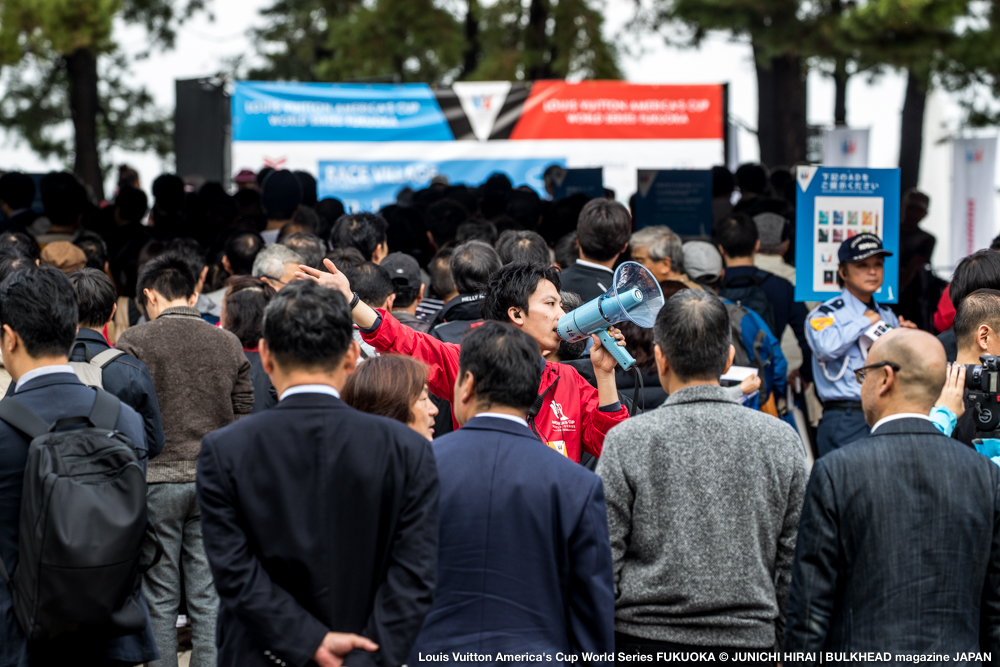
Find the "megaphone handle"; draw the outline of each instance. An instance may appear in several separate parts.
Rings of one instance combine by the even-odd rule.
[[[618,345],[618,340],[611,335],[608,330],[603,329],[597,332],[603,346],[616,360],[621,367],[626,371],[630,370],[635,364],[635,360],[624,347]]]

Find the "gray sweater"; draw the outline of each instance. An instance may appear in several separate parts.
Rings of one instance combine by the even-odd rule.
[[[604,481],[615,575],[616,631],[635,637],[707,647],[768,648],[780,645],[798,523],[808,477],[802,444],[795,431],[779,419],[738,405],[718,386],[694,386],[674,392],[661,407],[623,422],[607,434],[597,471]]]

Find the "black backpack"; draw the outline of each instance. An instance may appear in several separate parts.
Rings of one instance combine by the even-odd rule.
[[[753,276],[743,276],[731,278],[725,278],[719,291],[719,296],[754,311],[761,316],[771,333],[780,340],[782,332],[776,331],[776,325],[772,305],[761,285],[772,275],[760,270],[756,270]]]
[[[19,521],[19,564],[11,578],[0,559],[0,575],[11,587],[15,614],[28,640],[48,639],[67,632],[83,630],[108,636],[132,634],[145,629],[146,619],[140,601],[142,574],[162,556],[162,547],[147,519],[146,482],[136,449],[125,435],[115,430],[121,404],[116,397],[98,388],[95,402],[88,417],[63,418],[50,426],[12,396],[0,401],[0,419],[31,439],[25,469]],[[153,562],[143,565],[139,559],[147,535],[157,544]]]

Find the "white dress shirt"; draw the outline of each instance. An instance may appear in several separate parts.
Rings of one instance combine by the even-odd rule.
[[[474,417],[490,417],[508,420],[519,424],[528,429],[527,421],[523,418],[508,414],[489,412],[482,412],[484,413],[479,413]]]
[[[67,364],[44,366],[34,369],[23,374],[15,385],[15,393],[20,390],[28,382],[36,378],[46,375],[60,373],[65,373],[74,374],[73,368]]]
[[[279,401],[296,394],[315,393],[330,395],[339,399],[340,395],[339,391],[332,386],[319,384],[307,384],[294,386],[287,389],[279,396]]]
[[[922,419],[928,421],[932,421],[928,415],[919,413],[899,413],[897,414],[890,415],[879,420],[872,426],[871,433],[873,433],[882,425],[888,422],[899,419],[908,418]]]

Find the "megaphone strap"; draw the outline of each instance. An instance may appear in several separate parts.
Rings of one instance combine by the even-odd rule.
[[[532,431],[541,439],[543,443],[548,443],[538,430],[535,423],[535,418],[539,413],[544,402],[546,396],[549,392],[553,392],[561,377],[557,375],[555,381],[547,388],[537,395],[531,407],[527,413],[527,421]]]

